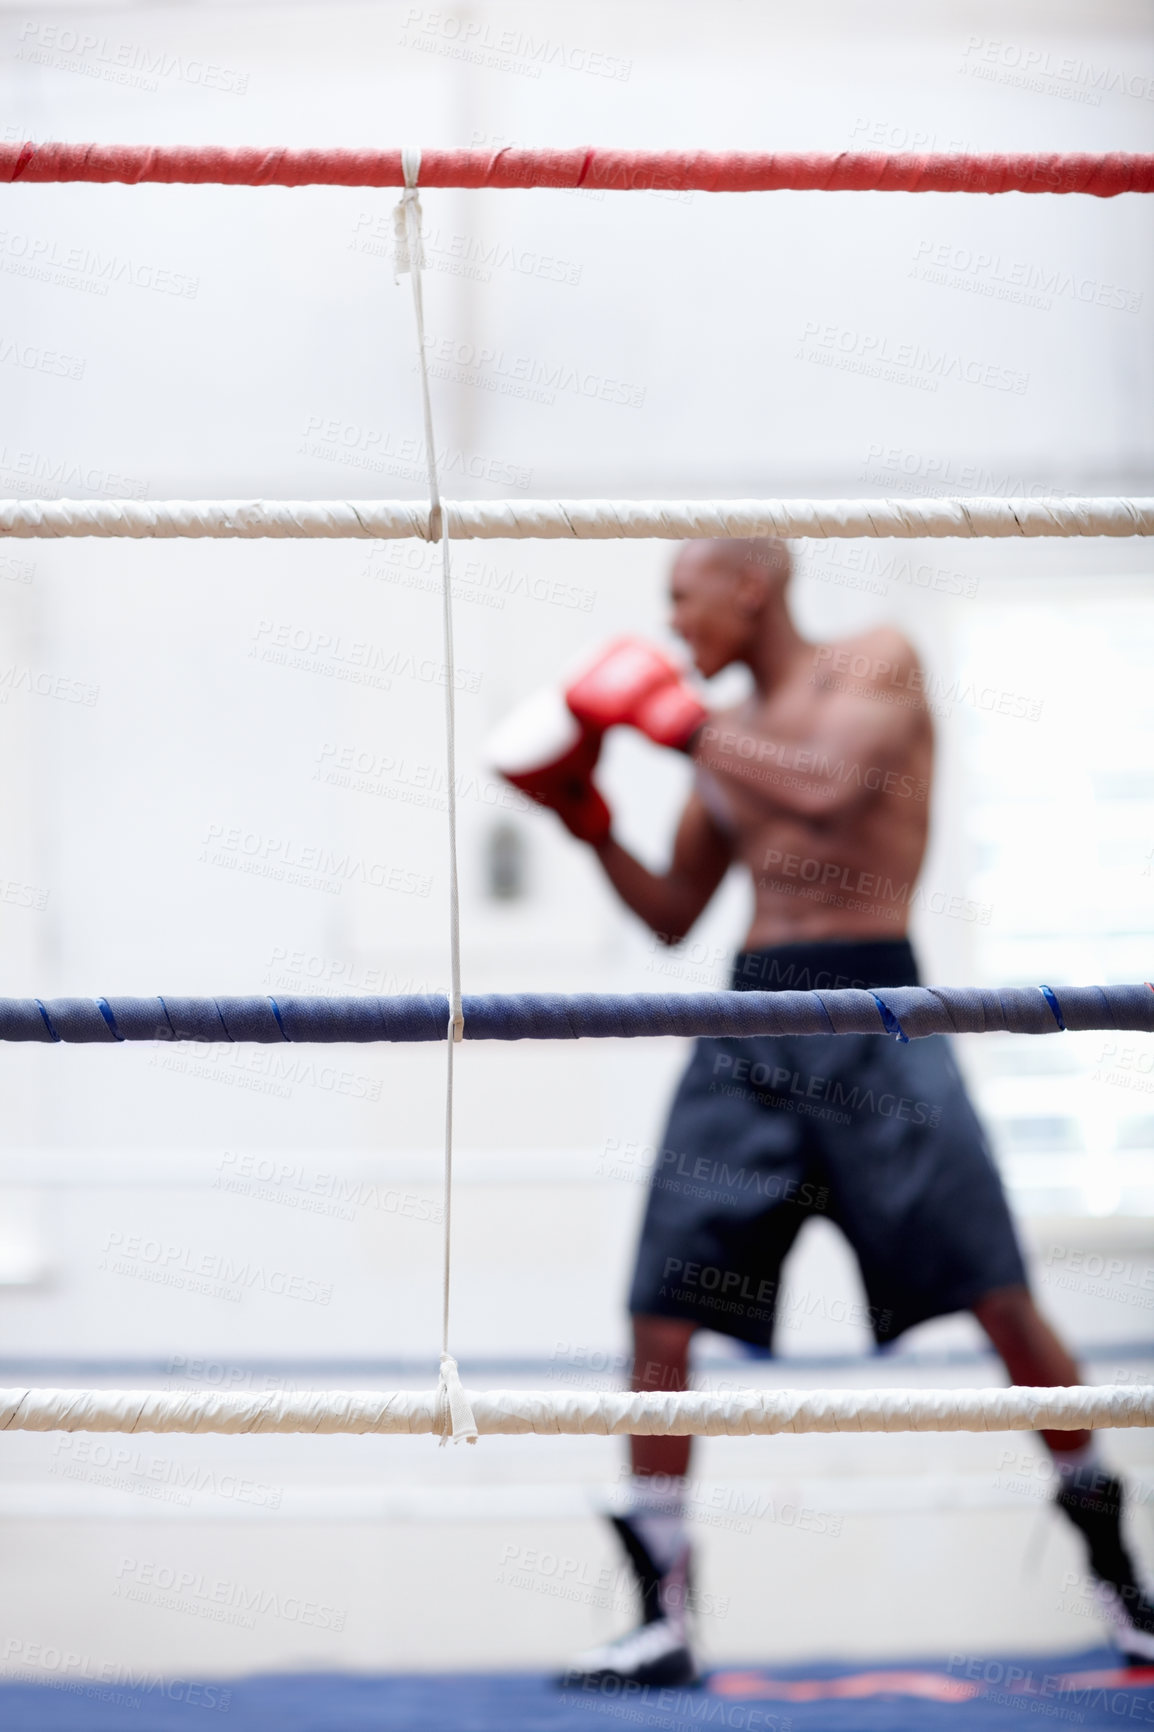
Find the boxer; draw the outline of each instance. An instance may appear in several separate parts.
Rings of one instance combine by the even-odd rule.
[[[752,695],[729,710],[710,713],[670,658],[637,640],[617,640],[504,727],[493,743],[493,764],[590,847],[616,894],[667,945],[683,940],[733,865],[752,880],[754,912],[731,976],[734,990],[900,987],[920,980],[906,925],[929,829],[934,737],[921,668],[911,643],[889,626],[820,646],[802,638],[788,611],[789,553],[782,541],[692,541],[678,553],[671,575],[672,626],[706,679],[737,663],[752,674]],[[842,1229],[858,1259],[875,1341],[888,1344],[923,1320],[969,1310],[990,1338],[1014,1385],[1077,1385],[1079,1367],[1035,1305],[1001,1181],[945,1038],[902,1044],[885,1035],[833,1036],[699,1040],[678,1088],[653,1172],[631,1289],[635,1389],[684,1390],[693,1332],[707,1327],[763,1349],[771,1346],[783,1263],[805,1221],[822,1214]],[[617,1641],[580,1657],[568,1678],[681,1686],[698,1676],[687,1630],[691,1552],[684,1509],[691,1438],[632,1437],[629,1509],[612,1519],[640,1589],[643,1623]],[[1093,1432],[1043,1432],[1056,1468],[1058,1505],[1082,1533],[1102,1602],[1132,1664],[1154,1660],[1154,1618],[1121,1535],[1122,1483],[1100,1465]],[[603,737],[620,725],[691,757],[695,774],[665,872],[651,872],[613,839],[611,814],[593,779]]]

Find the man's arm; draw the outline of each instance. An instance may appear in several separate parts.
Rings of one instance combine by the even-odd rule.
[[[832,687],[822,696],[813,725],[803,733],[790,730],[771,738],[738,719],[724,717],[709,721],[699,731],[691,748],[694,761],[728,782],[785,810],[808,818],[840,812],[897,780],[911,742],[926,725],[923,678],[912,646],[895,631],[874,633],[869,641],[871,675],[866,679],[845,679],[839,691],[836,676],[828,676]]]
[[[593,848],[608,879],[626,905],[651,928],[662,942],[672,945],[681,941],[708,904],[734,857],[729,838],[719,829],[698,794],[690,795],[677,829],[670,866],[666,874],[653,874],[610,837]]]

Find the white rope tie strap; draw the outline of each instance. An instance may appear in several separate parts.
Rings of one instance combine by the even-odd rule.
[[[1151,1427],[1154,1423],[1154,1386],[921,1390],[743,1391],[722,1397],[705,1393],[508,1392],[473,1393],[465,1397],[480,1435],[573,1435],[744,1436],[822,1432],[982,1432]],[[365,1434],[444,1435],[444,1389],[418,1392],[314,1392],[293,1395],[25,1388],[0,1390],[0,1431]]]
[[[424,325],[422,215],[418,187],[421,150],[406,148],[401,152],[405,189],[394,215],[396,277],[408,273],[412,287],[429,491],[426,539],[440,543],[442,574],[442,631],[445,672],[445,718],[448,837],[450,994],[447,1033],[444,1126],[444,1168],[442,1302],[442,1336],[438,1398],[441,1440],[477,1442],[476,1422],[461,1383],[458,1365],[449,1348],[450,1324],[454,1069],[455,1048],[464,1035],[461,985],[459,895],[457,842],[455,727],[455,670],[448,519],[440,499]]]
[[[896,538],[1132,537],[1154,535],[1154,498],[1085,497],[1021,499],[967,497],[942,499],[637,501],[603,500],[442,501],[443,524],[429,506],[417,501],[270,501],[0,500],[0,535],[20,538],[97,537],[143,539],[443,539],[563,539],[567,540],[737,538],[771,536],[789,539]]]

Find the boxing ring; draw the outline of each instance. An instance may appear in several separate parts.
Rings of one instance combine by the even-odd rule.
[[[1154,1388],[1134,1385],[1047,1389],[750,1391],[737,1395],[465,1390],[451,1348],[453,1062],[460,1041],[873,1033],[903,1041],[938,1034],[1002,1032],[1050,1037],[1077,1030],[1154,1031],[1154,986],[1106,986],[602,996],[467,996],[461,990],[456,850],[452,542],[470,539],[902,538],[1125,537],[1154,535],[1154,498],[623,501],[619,500],[448,502],[439,490],[423,321],[420,190],[433,188],[564,188],[758,193],[818,190],[1113,197],[1154,191],[1154,155],[940,155],[721,153],[600,150],[269,150],[28,143],[0,145],[0,182],[186,183],[287,189],[307,185],[404,188],[396,213],[396,271],[411,279],[428,469],[428,501],[0,501],[0,538],[417,539],[440,545],[444,644],[450,977],[448,994],[400,998],[117,998],[0,1000],[0,1040],[120,1046],[123,1042],[444,1042],[446,1053],[442,1355],[439,1380],[428,1391],[247,1394],[22,1388],[0,1390],[0,1431],[423,1434],[472,1443],[488,1435],[764,1435],[813,1432],[989,1431],[1154,1426]]]

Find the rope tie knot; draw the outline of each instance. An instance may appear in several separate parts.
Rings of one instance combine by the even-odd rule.
[[[425,263],[422,238],[422,213],[418,188],[421,153],[419,148],[404,147],[401,152],[405,189],[394,211],[394,280],[399,282],[400,276],[423,268]]]
[[[449,1352],[442,1352],[440,1360],[440,1375],[437,1394],[438,1428],[442,1447],[451,1440],[455,1443],[464,1441],[474,1445],[479,1435],[472,1405],[462,1385],[456,1360]]]

